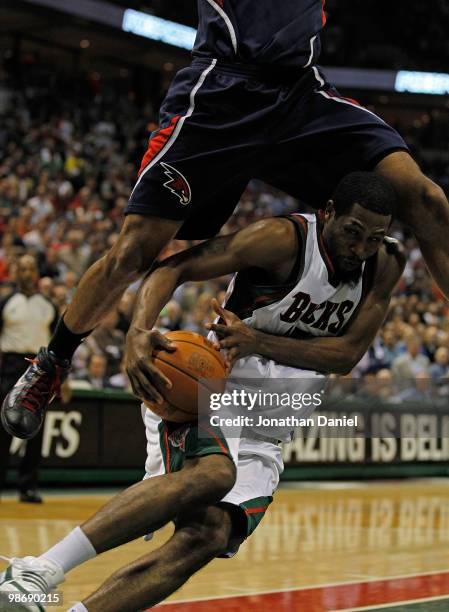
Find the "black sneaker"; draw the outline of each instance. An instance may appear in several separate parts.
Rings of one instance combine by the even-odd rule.
[[[45,348],[41,348],[35,358],[31,360],[28,368],[4,399],[1,410],[1,421],[6,431],[11,435],[24,439],[33,438],[38,432],[42,424],[47,406],[59,392],[61,384],[67,376],[70,368],[70,360],[59,360]]]
[[[43,502],[42,498],[39,493],[36,489],[27,489],[29,490],[24,490],[20,491],[19,496],[19,498],[20,502],[29,503],[41,504]]]

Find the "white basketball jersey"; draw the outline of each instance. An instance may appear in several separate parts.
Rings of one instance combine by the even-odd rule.
[[[294,214],[286,218],[295,224],[300,248],[290,277],[284,285],[265,285],[258,282],[261,278],[261,271],[247,269],[236,274],[232,280],[226,296],[225,307],[239,316],[246,324],[259,330],[278,336],[301,337],[339,335],[355,313],[369,287],[376,256],[363,264],[361,276],[355,283],[341,282],[336,275],[324,245],[322,234],[322,223],[318,215]],[[270,393],[283,391],[293,397],[293,393],[322,393],[327,370],[325,366],[321,372],[289,366],[256,354],[239,359],[234,365],[226,387],[227,391],[244,389],[249,392],[261,389]],[[260,441],[252,439],[255,432],[261,438],[269,436],[267,427],[254,425],[251,429],[252,435],[243,434],[239,449],[240,454],[252,454]],[[279,429],[270,435],[285,442],[292,438],[292,429]],[[295,411],[297,418],[308,418],[316,408],[310,404]],[[285,417],[285,408],[280,407],[281,413]],[[270,416],[278,414],[270,408]]]
[[[335,275],[331,261],[326,252],[321,232],[321,224],[317,215],[305,214],[293,214],[289,218],[296,226],[299,236],[301,246],[296,265],[287,284],[282,286],[263,285],[255,284],[252,280],[254,271],[245,270],[236,274],[233,278],[227,292],[225,307],[237,314],[247,325],[272,334],[298,337],[317,336],[334,336],[339,335],[353,315],[364,296],[368,284],[367,280],[368,272],[372,270],[372,266],[365,263],[359,281],[352,283],[342,283]]]

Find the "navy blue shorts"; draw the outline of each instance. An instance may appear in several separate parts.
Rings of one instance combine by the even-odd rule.
[[[231,215],[250,179],[261,179],[315,207],[324,207],[339,180],[350,171],[372,169],[380,160],[393,151],[409,150],[400,135],[375,114],[347,98],[343,98],[316,67],[307,68],[294,76],[278,74],[260,76],[255,69],[204,59],[194,59],[190,66],[177,73],[160,110],[160,128],[151,135],[138,177],[125,212],[183,221],[178,237],[198,239],[214,236]]]

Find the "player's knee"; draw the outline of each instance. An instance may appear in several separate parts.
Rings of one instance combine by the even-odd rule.
[[[115,245],[107,254],[105,258],[106,275],[114,282],[119,282],[123,281],[132,282],[138,278],[149,270],[157,254],[157,249],[151,247],[151,241],[149,241],[147,233],[133,223],[125,225]]]
[[[207,548],[210,555],[216,557],[226,552],[228,546],[231,533],[231,520],[229,515],[223,508],[215,507],[210,507],[207,512],[207,516],[200,535],[202,545]]]
[[[191,550],[195,550],[202,559],[212,559],[226,552],[228,548],[232,526],[231,519],[228,512],[220,507],[210,506],[205,511],[201,518],[193,521],[182,526],[181,530],[187,547]]]
[[[236,468],[234,462],[228,457],[224,455],[214,455],[209,458],[208,465],[203,464],[200,468],[202,473],[196,481],[204,483],[210,492],[213,492],[213,497],[218,501],[223,497],[231,490],[235,483],[236,477]]]
[[[425,175],[421,174],[414,181],[410,181],[408,188],[405,192],[399,194],[399,218],[413,227],[416,232],[424,231],[430,219],[447,219],[449,214],[449,206],[443,190]]]
[[[216,475],[218,482],[218,486],[221,490],[220,489],[221,496],[220,498],[227,494],[233,487],[235,483],[236,479],[236,469],[234,463],[228,459],[228,461],[220,467],[220,469]]]
[[[125,243],[114,249],[109,252],[106,257],[106,271],[108,278],[117,282],[124,280],[132,282],[138,278],[143,272],[140,268],[139,263],[140,255],[138,246]]]
[[[422,183],[420,192],[421,202],[425,212],[433,216],[439,215],[447,206],[447,200],[444,192],[442,188],[426,177],[423,178],[425,179]]]

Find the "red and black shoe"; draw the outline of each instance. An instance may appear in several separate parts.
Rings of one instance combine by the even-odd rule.
[[[29,439],[34,437],[40,429],[44,419],[45,411],[50,402],[59,394],[60,386],[67,376],[70,368],[70,361],[58,359],[46,348],[41,348],[35,358],[30,361],[30,365],[5,398],[1,410],[1,421],[6,431],[11,435],[24,439]]]

